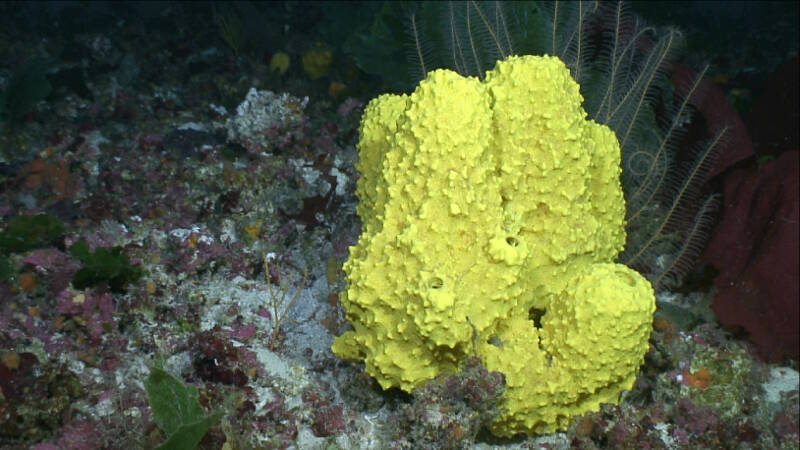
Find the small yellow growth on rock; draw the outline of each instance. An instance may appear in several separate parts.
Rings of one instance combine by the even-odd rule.
[[[339,81],[332,81],[329,85],[328,90],[328,94],[332,97],[337,98],[348,88],[345,84]]]
[[[2,362],[7,368],[11,370],[15,370],[19,368],[21,360],[19,353],[8,353],[2,357]]]
[[[489,370],[505,373],[504,411],[490,427],[495,435],[536,434],[566,429],[574,416],[598,410],[601,403],[617,403],[621,392],[632,387],[647,348],[655,302],[652,287],[639,273],[613,262],[625,244],[625,205],[620,183],[620,146],[611,129],[586,119],[579,88],[562,61],[554,57],[523,56],[499,61],[483,82],[445,70],[432,71],[411,95],[382,95],[369,103],[363,116],[359,146],[358,212],[363,224],[362,234],[344,266],[348,286],[341,299],[353,328],[336,339],[332,350],[342,358],[364,361],[367,371],[383,388],[398,387],[409,393],[437,375],[456,372],[467,356],[478,355]],[[535,311],[544,312],[539,323],[529,318]]]
[[[148,280],[146,284],[146,291],[148,295],[154,295],[157,291],[158,285],[157,287],[156,283],[151,280]]]
[[[288,54],[284,52],[277,52],[271,57],[270,64],[270,71],[273,72],[277,71],[281,76],[287,71],[290,66],[290,58]]]
[[[304,70],[313,81],[327,74],[333,61],[333,55],[331,51],[320,46],[318,46],[305,52],[302,56],[302,65]]]
[[[244,230],[246,235],[250,240],[257,240],[261,232],[262,221],[257,221],[247,226],[246,226]]]

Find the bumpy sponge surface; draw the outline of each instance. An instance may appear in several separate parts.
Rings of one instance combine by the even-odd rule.
[[[342,297],[352,329],[336,339],[332,350],[342,358],[364,361],[368,373],[384,388],[397,387],[410,392],[438,375],[456,371],[468,355],[479,355],[489,369],[506,375],[505,411],[491,427],[499,436],[547,432],[565,428],[572,417],[617,401],[621,392],[631,388],[646,351],[655,300],[650,284],[634,271],[612,262],[624,246],[624,201],[619,180],[620,148],[613,131],[586,119],[579,90],[562,61],[554,57],[523,56],[499,61],[483,82],[445,70],[432,71],[410,96],[382,95],[368,104],[361,125],[358,195],[363,232],[344,267],[349,285]],[[534,313],[543,314],[539,321],[531,320]]]

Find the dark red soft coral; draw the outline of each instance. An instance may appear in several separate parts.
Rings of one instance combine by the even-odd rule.
[[[754,167],[735,170],[727,176],[724,183],[723,216],[713,235],[704,257],[721,272],[716,280],[717,293],[712,306],[721,324],[745,328],[759,352],[769,361],[778,361],[785,357],[797,359],[799,351],[798,320],[799,295],[798,214],[799,205],[798,190],[798,151],[789,151],[762,167]]]

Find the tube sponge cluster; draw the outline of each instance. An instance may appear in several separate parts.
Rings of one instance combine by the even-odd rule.
[[[598,409],[601,403],[617,403],[621,392],[631,388],[646,351],[656,302],[649,282],[630,268],[612,262],[623,248],[625,204],[620,184],[620,147],[612,130],[586,119],[579,88],[562,61],[554,57],[523,56],[501,60],[483,81],[446,70],[432,71],[411,95],[382,95],[371,102],[365,110],[361,130],[357,211],[363,223],[363,231],[344,268],[349,284],[342,297],[352,329],[336,339],[332,351],[342,358],[361,361],[383,388],[398,387],[409,393],[437,375],[456,372],[467,356],[478,355],[489,370],[502,372],[507,378],[503,412],[490,427],[494,435],[537,434],[566,428],[574,416]],[[539,321],[531,319],[533,312],[543,313]]]

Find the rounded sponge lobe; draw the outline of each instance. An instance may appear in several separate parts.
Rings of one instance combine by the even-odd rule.
[[[492,424],[492,433],[501,436],[511,436],[517,433],[547,433],[568,427],[570,418],[600,409],[601,403],[616,403],[624,390],[631,389],[648,347],[651,324],[647,319],[655,312],[655,295],[648,281],[638,273],[622,265],[610,263],[589,264],[568,282],[566,289],[552,301],[541,318],[541,327],[537,328],[532,320],[522,319],[501,328],[490,344],[486,344],[481,350],[488,369],[504,373],[508,385],[505,403],[506,411]]]

